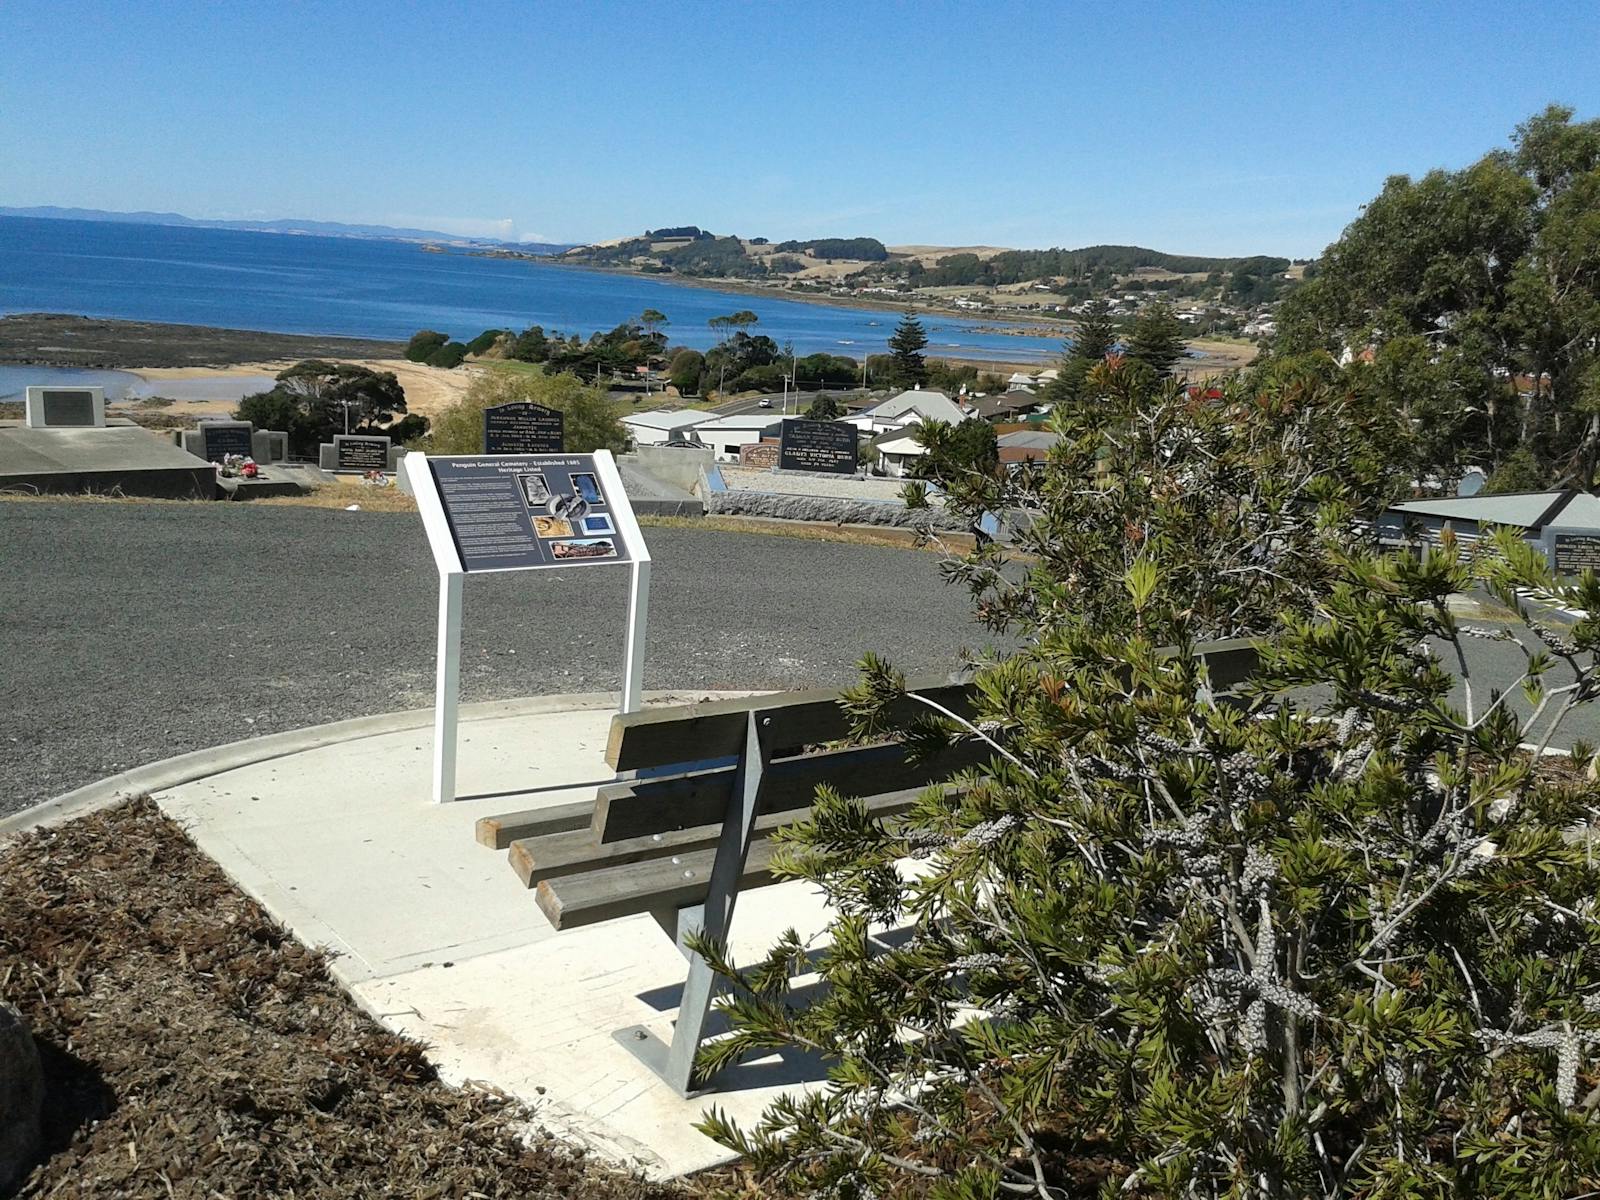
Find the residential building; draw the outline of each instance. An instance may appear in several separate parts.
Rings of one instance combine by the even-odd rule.
[[[694,438],[712,449],[718,461],[739,462],[741,446],[762,442],[764,437],[779,437],[781,418],[767,411],[763,413],[715,417],[697,424],[693,430]]]
[[[911,466],[914,461],[928,452],[912,435],[881,443],[878,447],[878,457],[877,464],[879,472],[890,477],[905,477],[909,475]]]
[[[621,417],[620,421],[635,446],[660,445],[671,441],[692,440],[691,433],[697,426],[713,419],[713,414],[691,409],[674,411],[656,410],[628,413]]]

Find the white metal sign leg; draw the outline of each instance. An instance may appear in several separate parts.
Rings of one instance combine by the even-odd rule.
[[[436,653],[436,691],[432,793],[434,802],[445,803],[455,800],[460,660],[460,640],[462,616],[463,573],[449,572],[440,575],[438,627],[438,639]]]
[[[621,712],[633,712],[642,708],[642,690],[646,632],[648,617],[650,563],[647,558],[631,563],[628,621]]]

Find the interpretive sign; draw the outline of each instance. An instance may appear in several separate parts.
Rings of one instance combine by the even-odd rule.
[[[635,712],[641,705],[651,559],[610,451],[600,450],[592,454],[498,455],[431,457],[412,451],[403,460],[403,477],[414,495],[440,577],[432,794],[436,803],[455,800],[463,584],[467,575],[626,563],[630,577],[620,711]],[[583,605],[601,578],[585,575],[581,592],[569,605]],[[558,585],[565,575],[546,576]]]
[[[469,573],[630,562],[629,548],[618,535],[613,515],[617,501],[600,482],[593,455],[489,456],[429,457],[428,462],[463,569]]]
[[[781,422],[777,469],[787,470],[853,474],[857,471],[857,432],[854,426],[841,422],[788,419]]]
[[[1554,571],[1560,575],[1575,575],[1586,569],[1600,570],[1600,532],[1577,534],[1551,533],[1551,545]]]
[[[529,454],[562,453],[564,449],[564,414],[558,410],[548,408],[529,402],[514,402],[485,408],[484,413],[484,454]]]
[[[213,463],[222,462],[226,455],[235,455],[248,458],[253,456],[253,425],[246,421],[200,421],[198,425],[202,452],[200,456]]]
[[[339,472],[352,472],[387,471],[391,439],[386,436],[358,435],[337,435],[333,438],[334,452],[334,471]]]
[[[27,427],[37,428],[60,427],[104,427],[104,394],[102,388],[62,388],[29,386],[25,390],[24,422]]]

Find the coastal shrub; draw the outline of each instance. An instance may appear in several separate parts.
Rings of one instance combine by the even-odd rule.
[[[409,340],[404,352],[404,357],[413,362],[425,363],[432,354],[449,341],[449,335],[432,330],[423,330],[414,334]]]
[[[688,348],[679,350],[672,358],[668,370],[669,382],[684,396],[697,394],[704,367],[704,356],[699,352]]]
[[[1358,395],[1299,379],[1195,401],[1180,386],[1112,362],[1090,372],[1099,401],[1058,412],[1059,443],[1038,473],[957,474],[938,481],[957,513],[1011,512],[1017,547],[989,543],[946,567],[975,597],[981,619],[1021,648],[980,662],[970,717],[931,707],[907,723],[904,678],[874,654],[842,702],[857,737],[898,734],[912,759],[965,739],[987,751],[987,764],[926,792],[906,816],[880,821],[849,795],[823,788],[808,819],[783,834],[778,871],[818,886],[836,914],[816,946],[790,932],[744,975],[720,945],[697,945],[723,974],[732,1034],[702,1051],[702,1070],[787,1047],[822,1055],[831,1068],[827,1087],[780,1100],[748,1128],[712,1107],[701,1128],[743,1156],[759,1183],[806,1194],[1085,1197],[1570,1197],[1600,1189],[1600,798],[1585,747],[1562,761],[1541,756],[1564,717],[1600,694],[1600,581],[1557,582],[1540,554],[1507,532],[1464,553],[1451,541],[1422,553],[1378,554],[1366,522],[1407,480],[1391,457],[1393,424]],[[1201,640],[1242,635],[1257,648],[1253,677],[1229,694],[1196,651]],[[1523,632],[1457,616],[1453,599],[1480,587],[1523,616]],[[1490,653],[1520,662],[1523,677],[1502,693],[1478,678]],[[1569,629],[1542,623],[1528,598],[1581,614]]]
[[[483,452],[483,409],[511,402],[532,402],[564,413],[565,450],[575,453],[589,453],[601,448],[620,453],[627,445],[627,433],[619,421],[620,410],[602,388],[583,384],[576,376],[566,373],[530,372],[499,369],[487,371],[475,377],[460,400],[436,415],[419,448],[431,454],[477,454]]]
[[[486,329],[466,344],[466,352],[471,355],[476,356],[482,355],[493,347],[504,337],[512,337],[511,331],[506,329]]]
[[[429,354],[425,361],[428,366],[445,369],[452,369],[460,365],[464,360],[468,351],[467,346],[460,342],[450,341],[439,347]]]
[[[291,452],[297,456],[315,456],[318,446],[344,431],[387,434],[390,421],[406,413],[404,390],[394,373],[377,371],[353,364],[306,359],[277,374],[274,389],[242,398],[234,418],[249,421],[257,428],[286,431]]]

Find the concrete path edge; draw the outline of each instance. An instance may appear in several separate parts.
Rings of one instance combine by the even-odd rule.
[[[171,788],[219,773],[329,745],[418,728],[430,727],[434,719],[432,707],[349,719],[241,740],[160,760],[97,781],[0,819],[0,840],[35,829],[51,827],[111,805],[123,799]],[[463,722],[617,706],[619,693],[593,692],[526,697],[461,705],[460,718]],[[645,702],[684,702],[696,698],[736,694],[718,691],[665,690],[645,692]]]

